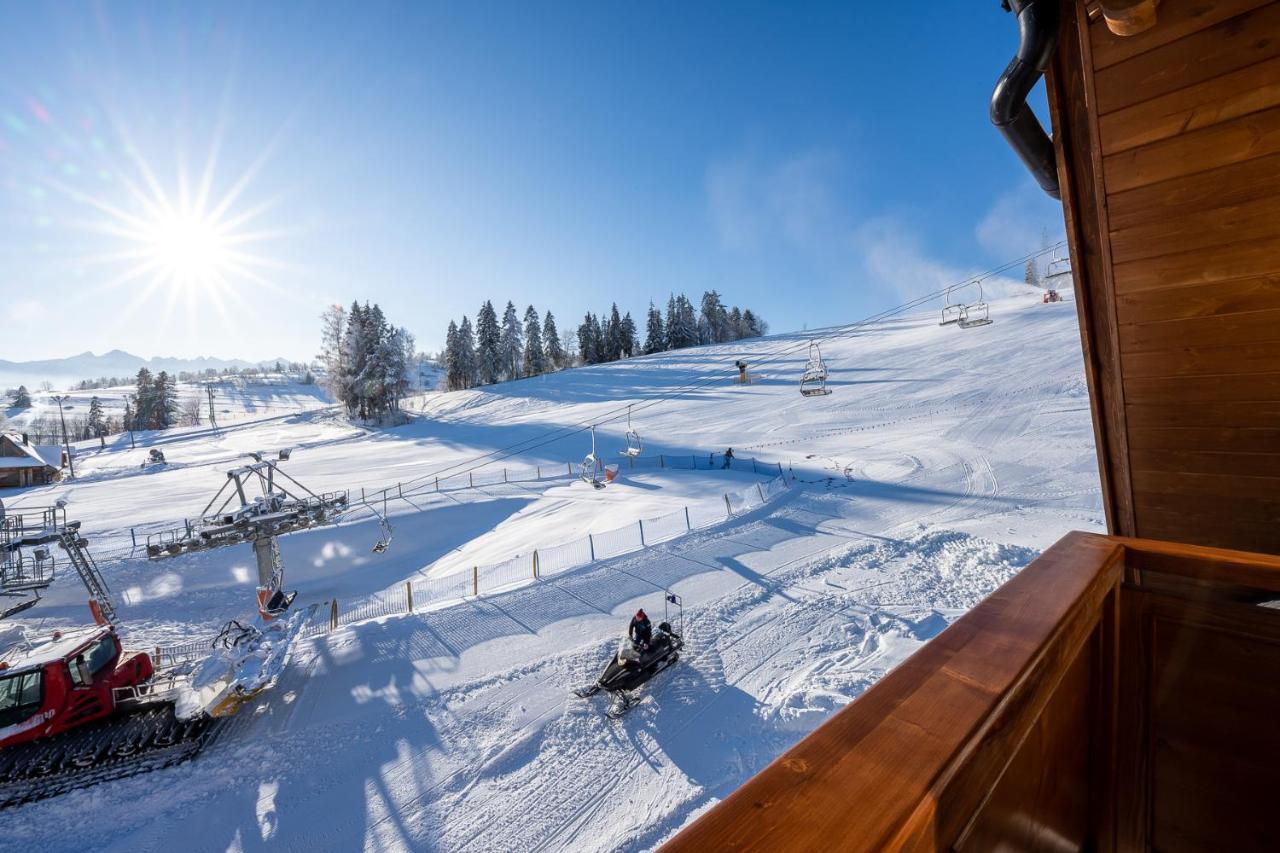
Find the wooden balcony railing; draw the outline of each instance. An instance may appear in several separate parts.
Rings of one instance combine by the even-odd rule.
[[[752,850],[1222,850],[1280,850],[1280,823],[1271,810],[1280,765],[1280,610],[1267,605],[1280,597],[1280,558],[1214,549],[1073,532],[839,713],[665,845],[667,851]]]

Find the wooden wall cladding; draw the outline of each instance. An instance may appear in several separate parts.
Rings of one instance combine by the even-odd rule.
[[[1102,462],[1109,523],[1116,533],[1280,553],[1280,232],[1280,2],[1253,0],[1165,0],[1156,27],[1132,38],[1115,37],[1099,19],[1089,23],[1082,0],[1066,0],[1066,27],[1050,76],[1050,93],[1072,255],[1096,262],[1077,263],[1077,289],[1100,448],[1110,456]]]

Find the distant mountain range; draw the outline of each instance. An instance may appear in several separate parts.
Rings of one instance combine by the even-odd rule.
[[[89,352],[64,358],[30,361],[9,361],[0,359],[0,391],[22,385],[34,390],[42,382],[48,381],[58,388],[68,387],[81,381],[103,377],[126,377],[137,373],[140,368],[145,367],[154,373],[162,370],[171,372],[234,369],[275,364],[275,359],[260,362],[237,359],[222,359],[210,357],[184,358],[159,357],[146,359],[118,349],[99,355]]]

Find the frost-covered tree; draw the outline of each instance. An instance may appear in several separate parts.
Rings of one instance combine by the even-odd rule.
[[[553,314],[548,310],[545,315],[543,326],[543,338],[545,350],[551,368],[556,370],[564,368],[567,362],[567,356],[556,325]]]
[[[147,368],[141,367],[135,378],[135,391],[132,428],[140,430],[150,429],[154,419],[156,407],[153,376]]]
[[[765,325],[751,309],[744,309],[742,314],[744,334],[743,337],[749,338],[762,336],[765,332]]]
[[[673,296],[669,303],[668,310],[667,337],[669,349],[678,349],[697,345],[699,341],[698,326],[693,307],[687,298],[682,294],[677,296]]]
[[[457,345],[460,376],[463,388],[471,388],[478,384],[476,355],[473,331],[469,319],[464,315],[457,334]]]
[[[486,300],[477,315],[476,332],[477,365],[480,384],[492,384],[500,380],[502,372],[502,363],[499,351],[501,335],[496,314],[491,301]]]
[[[729,311],[727,325],[728,340],[736,340],[750,336],[744,333],[744,329],[741,310],[737,306],[733,306]]]
[[[464,389],[463,376],[460,363],[460,356],[458,348],[458,338],[459,330],[457,325],[454,321],[450,320],[447,330],[444,356],[446,376],[446,389],[452,391]]]
[[[728,316],[717,291],[712,290],[703,293],[701,304],[701,315],[698,321],[699,341],[704,344],[719,343],[728,341]]]
[[[31,407],[32,403],[29,392],[25,385],[19,385],[12,397],[12,407],[20,409],[27,409]]]
[[[321,348],[318,358],[325,370],[324,387],[334,399],[339,399],[339,384],[345,371],[343,360],[343,338],[347,320],[346,311],[341,305],[332,305],[322,313]]]
[[[623,317],[619,325],[619,333],[621,352],[622,357],[630,358],[635,354],[638,347],[636,324],[628,311]]]
[[[506,379],[520,379],[523,353],[523,334],[519,318],[513,303],[509,300],[504,312],[499,346],[499,350],[503,373]]]
[[[166,371],[161,371],[156,375],[152,389],[152,406],[149,427],[153,429],[167,429],[176,423],[179,412],[176,391],[173,381]]]
[[[665,332],[662,317],[652,301],[650,301],[647,314],[646,333],[643,351],[646,355],[664,351],[666,347]]]
[[[91,398],[89,408],[87,423],[89,435],[85,437],[96,437],[104,434],[105,430],[104,415],[102,405],[100,400],[96,395]]]
[[[603,342],[599,323],[594,314],[588,312],[578,330],[577,335],[580,358],[584,364],[595,364],[600,362],[603,349]]]
[[[546,355],[543,345],[540,318],[534,307],[529,304],[524,316],[524,328],[525,344],[523,358],[523,367],[525,376],[535,376],[547,372]]]
[[[604,351],[602,361],[615,361],[622,357],[622,349],[621,320],[617,306],[615,301],[612,305],[608,320],[604,323],[603,334]]]

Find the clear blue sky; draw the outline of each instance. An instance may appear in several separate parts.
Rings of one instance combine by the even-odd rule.
[[[308,357],[315,353],[321,309],[333,301],[375,300],[426,349],[440,346],[448,319],[474,313],[483,298],[553,309],[564,330],[613,301],[637,315],[675,289],[696,297],[713,286],[731,303],[754,307],[779,331],[854,319],[1039,246],[1045,228],[1055,240],[1062,230],[1060,206],[1041,195],[987,119],[989,90],[1016,46],[1016,22],[994,1],[911,3],[283,3],[9,4],[0,41],[0,278],[12,321],[0,341],[0,359],[30,359],[120,348],[145,356]]]

